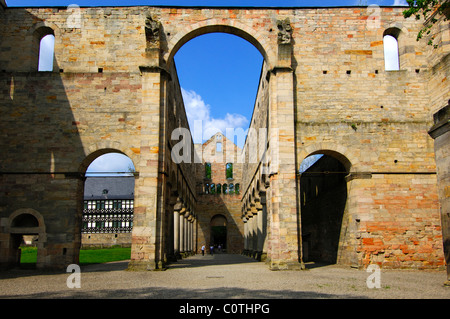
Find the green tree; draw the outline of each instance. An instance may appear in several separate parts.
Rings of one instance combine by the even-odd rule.
[[[205,178],[207,179],[211,179],[211,163],[205,163]]]
[[[233,164],[231,163],[227,163],[226,166],[226,178],[229,179],[233,178]]]
[[[418,32],[417,39],[418,42],[423,36],[429,36],[432,28],[441,17],[446,21],[449,19],[449,0],[406,0],[408,4],[409,8],[403,12],[404,17],[407,18],[414,16],[418,19],[423,18],[425,22],[423,28]],[[433,44],[435,36],[434,34],[429,38],[428,45],[432,45],[436,48],[437,44]]]

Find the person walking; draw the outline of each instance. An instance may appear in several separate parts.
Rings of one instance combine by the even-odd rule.
[[[204,256],[205,250],[205,245],[202,245],[201,249],[202,253],[202,256]]]
[[[210,247],[210,254],[213,255],[214,247],[212,244]]]

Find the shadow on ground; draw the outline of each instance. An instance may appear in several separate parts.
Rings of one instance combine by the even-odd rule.
[[[331,294],[308,291],[272,290],[251,290],[242,288],[228,287],[201,289],[188,289],[157,287],[147,287],[144,288],[105,290],[86,291],[82,290],[60,291],[20,295],[20,299],[123,299],[240,299],[238,300],[246,299],[360,299],[366,297],[346,295]],[[18,297],[13,295],[4,295],[1,299],[14,299]]]

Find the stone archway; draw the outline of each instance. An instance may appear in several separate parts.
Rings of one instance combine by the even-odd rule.
[[[226,250],[227,246],[227,225],[228,223],[226,217],[220,214],[217,214],[211,218],[210,225],[210,245],[214,246],[217,250],[220,244],[222,250]]]
[[[38,241],[35,241],[37,249],[37,255],[36,268],[43,268],[46,255],[46,242],[47,240],[44,220],[41,214],[33,209],[28,208],[26,209],[20,209],[11,214],[6,221],[6,227],[5,231],[6,235],[6,240],[0,241],[0,264],[6,268],[19,266],[20,262],[20,247],[24,240],[24,236],[37,236]]]
[[[255,30],[243,24],[233,20],[233,25],[227,25],[224,21],[220,21],[212,19],[212,21],[206,21],[195,24],[184,30],[170,39],[168,42],[168,50],[164,56],[165,59],[170,65],[175,55],[182,46],[191,40],[198,36],[210,33],[226,33],[238,36],[252,44],[261,54],[268,65],[271,66],[271,61],[275,60],[276,53],[267,46],[263,35],[260,34]]]
[[[342,155],[332,152],[316,152],[315,155],[321,155],[315,162],[311,163],[309,167],[300,174],[301,233],[302,241],[302,259],[304,262],[327,263],[333,264],[338,262],[338,255],[342,245],[341,231],[347,202],[347,186],[346,177],[350,168],[350,164]]]

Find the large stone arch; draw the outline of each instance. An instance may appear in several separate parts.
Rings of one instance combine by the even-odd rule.
[[[165,60],[170,64],[178,50],[186,43],[198,36],[210,33],[218,33],[216,32],[232,34],[240,37],[246,40],[257,48],[269,66],[276,60],[276,52],[274,52],[272,46],[269,45],[268,40],[254,29],[235,20],[230,19],[224,20],[211,19],[207,21],[206,20],[192,25],[185,28],[180,32],[171,38],[168,43],[168,50],[164,56]]]
[[[360,167],[359,166],[359,159],[355,156],[355,152],[351,152],[346,146],[333,144],[334,143],[320,143],[316,144],[309,145],[301,149],[299,153],[299,160],[298,164],[300,165],[304,159],[311,155],[320,154],[328,155],[332,156],[341,162],[349,173],[357,171]]]
[[[25,235],[31,235],[38,236],[37,246],[38,252],[37,254],[38,258],[35,266],[42,269],[45,265],[45,258],[47,253],[46,248],[47,241],[46,226],[42,214],[31,208],[22,208],[15,211],[5,219],[3,232],[5,235],[0,242],[0,266],[5,267],[14,267],[20,263],[20,251],[19,247],[23,239],[21,238]]]
[[[349,188],[347,177],[351,169],[351,163],[345,155],[336,151],[328,149],[317,149],[305,157],[317,154],[325,155],[319,159],[305,171],[300,173],[299,184],[299,195],[301,238],[302,246],[302,258],[303,262],[315,262],[338,263],[343,247],[347,244],[345,238],[346,219],[348,219],[348,209],[347,207]]]
[[[136,154],[129,149],[122,149],[119,144],[114,146],[120,146],[117,148],[112,148],[107,145],[95,145],[89,149],[90,153],[82,160],[79,166],[78,171],[82,174],[84,174],[89,166],[94,160],[100,156],[110,153],[116,153],[124,155],[128,157],[133,163],[136,168],[137,166],[137,158]]]

